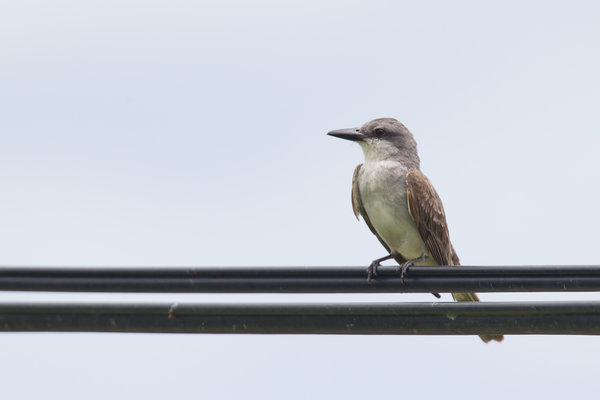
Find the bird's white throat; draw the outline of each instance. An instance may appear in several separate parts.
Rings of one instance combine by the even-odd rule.
[[[359,142],[364,154],[366,163],[373,162],[388,160],[392,160],[397,159],[400,153],[399,149],[393,144],[388,141],[372,138],[370,138],[363,141]]]

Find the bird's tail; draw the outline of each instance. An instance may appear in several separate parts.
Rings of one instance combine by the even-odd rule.
[[[471,301],[479,301],[477,294],[473,293],[452,293],[454,300],[458,302]],[[503,335],[480,335],[480,338],[486,343],[492,340],[500,342],[504,339]]]

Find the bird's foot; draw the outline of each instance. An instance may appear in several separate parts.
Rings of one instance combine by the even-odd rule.
[[[398,270],[399,273],[400,271],[400,278],[402,283],[404,283],[404,281],[407,275],[408,271],[408,269],[416,263],[422,261],[426,260],[429,256],[425,253],[421,253],[423,254],[419,257],[412,259],[406,261],[399,265]]]
[[[390,259],[394,257],[391,254],[377,259],[372,262],[367,269],[367,280],[369,283],[372,279],[376,279],[377,275],[377,269],[381,264],[381,262]]]
[[[376,260],[372,262],[367,269],[367,281],[369,282],[377,277],[377,269],[380,265],[380,263]]]

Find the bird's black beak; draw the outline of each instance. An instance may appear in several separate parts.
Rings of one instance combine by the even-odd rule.
[[[351,128],[347,129],[334,130],[327,133],[328,135],[348,140],[355,141],[362,141],[365,136],[360,132],[359,128]]]

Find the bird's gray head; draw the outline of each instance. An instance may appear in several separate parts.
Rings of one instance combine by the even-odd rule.
[[[375,161],[392,160],[401,161],[409,167],[419,168],[419,159],[417,151],[417,145],[411,132],[401,123],[395,119],[391,118],[380,118],[368,122],[359,128],[355,128],[336,130],[329,132],[328,135],[358,142],[361,146],[365,155],[365,162]]]

